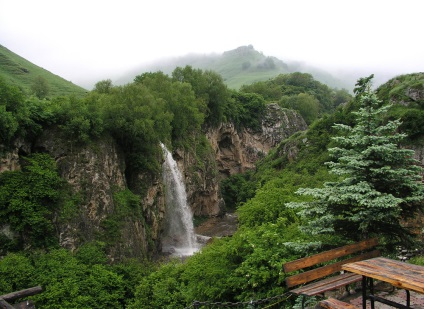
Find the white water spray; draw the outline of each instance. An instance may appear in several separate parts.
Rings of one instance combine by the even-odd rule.
[[[187,202],[187,198],[186,191],[183,179],[176,162],[165,146],[161,142],[161,147],[165,156],[165,160],[163,164],[163,180],[165,185],[166,207],[166,227],[162,241],[162,248],[163,252],[170,253],[177,256],[188,256],[199,250],[200,247],[196,240],[193,223],[193,216],[190,208]]]

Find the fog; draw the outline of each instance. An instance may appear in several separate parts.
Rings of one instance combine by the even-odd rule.
[[[96,81],[108,78],[114,80],[135,67],[170,57],[183,56],[190,53],[199,54],[220,53],[250,44],[268,56],[274,56],[284,61],[299,61],[328,71],[337,76],[363,76],[369,73],[376,73],[376,82],[400,74],[424,71],[424,45],[421,16],[424,6],[423,0],[386,1],[350,0],[341,1],[333,0],[305,0],[289,1],[285,0],[239,1],[160,0],[154,1],[44,0],[0,0],[0,44],[30,61],[87,89],[91,89]]]

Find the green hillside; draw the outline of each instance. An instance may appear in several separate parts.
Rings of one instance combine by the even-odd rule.
[[[0,44],[0,76],[4,78],[8,83],[13,84],[23,89],[28,94],[32,93],[32,86],[37,79],[45,80],[48,88],[48,96],[71,95],[75,95],[80,96],[86,93],[86,89],[76,85],[30,62],[9,50]]]
[[[124,74],[121,79],[116,80],[117,84],[124,84],[133,81],[134,77],[144,72],[148,72],[161,71],[167,74],[171,74],[176,67],[184,67],[187,65],[204,70],[210,70],[216,72],[222,76],[227,86],[233,89],[238,89],[243,85],[249,85],[256,82],[269,80],[281,74],[291,73],[296,72],[309,73],[316,79],[332,88],[351,88],[352,85],[343,82],[325,71],[298,63],[293,62],[287,63],[275,57],[264,55],[262,52],[256,51],[252,45],[238,47],[233,50],[227,51],[221,54],[197,55],[189,55],[182,57],[165,60],[150,65],[142,66]]]

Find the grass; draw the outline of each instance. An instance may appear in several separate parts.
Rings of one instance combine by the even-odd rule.
[[[254,82],[267,80],[281,74],[289,72],[287,65],[282,61],[272,57],[267,57],[252,48],[246,47],[240,47],[240,48],[224,53],[221,57],[217,58],[215,62],[208,64],[211,66],[205,65],[204,69],[212,70],[220,74],[229,88],[238,89],[245,84],[250,84]],[[272,67],[266,67],[266,61],[273,63]]]
[[[30,62],[9,50],[0,44],[0,76],[4,78],[9,83],[17,86],[24,90],[27,94],[31,94],[32,92],[31,88],[36,78],[40,76],[46,80],[49,87],[49,92],[48,96],[53,96],[70,95],[83,96],[87,91],[87,90],[68,81]]]

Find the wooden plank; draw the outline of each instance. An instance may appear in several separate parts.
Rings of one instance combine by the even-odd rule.
[[[2,295],[0,295],[0,299],[1,298],[8,301],[16,300],[17,299],[30,296],[41,293],[43,290],[41,286],[38,286],[34,287],[18,291]]]
[[[341,275],[327,278],[295,289],[290,292],[300,295],[315,296],[313,295],[323,294],[324,292],[334,290],[338,288],[346,286],[352,283],[362,281],[362,276],[356,274],[350,273],[346,273]]]
[[[343,266],[345,270],[379,280],[387,282],[396,287],[414,291],[424,294],[424,267],[381,257],[359,262],[352,264],[347,264]]]
[[[0,308],[5,309],[15,309],[12,305],[7,302],[2,298],[0,298]]]
[[[372,238],[356,243],[337,248],[320,253],[311,256],[288,262],[283,265],[284,271],[287,273],[298,270],[321,263],[325,262],[357,252],[368,249],[372,248],[378,245],[378,238]]]
[[[288,288],[295,286],[328,276],[334,273],[342,270],[342,265],[359,261],[372,258],[380,255],[380,250],[375,250],[370,252],[366,253],[344,260],[331,264],[324,266],[308,271],[295,275],[289,277],[285,279],[286,284]]]
[[[334,298],[329,298],[325,300],[323,300],[319,303],[320,307],[328,309],[359,309],[359,307],[355,306],[355,305],[338,300]]]

